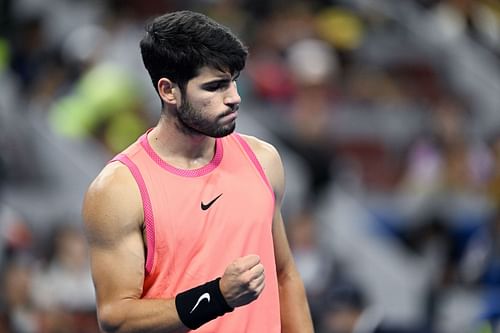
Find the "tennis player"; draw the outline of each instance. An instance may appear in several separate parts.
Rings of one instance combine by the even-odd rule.
[[[276,148],[256,138],[236,133],[235,124],[241,99],[238,93],[236,81],[245,64],[248,50],[230,30],[204,15],[188,11],[178,11],[159,16],[148,24],[140,46],[143,61],[161,101],[161,114],[156,125],[106,165],[90,186],[84,200],[83,215],[90,251],[100,328],[105,332],[185,332],[190,331],[220,333],[311,333],[313,327],[303,285],[291,255],[280,210],[285,185],[283,165]]]

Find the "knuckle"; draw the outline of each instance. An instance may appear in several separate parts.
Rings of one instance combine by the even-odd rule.
[[[246,285],[250,284],[250,283],[252,280],[252,275],[248,273],[244,274],[242,274],[241,277],[241,282]]]

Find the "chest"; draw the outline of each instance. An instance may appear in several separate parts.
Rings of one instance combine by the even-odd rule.
[[[218,229],[223,227],[226,231],[244,227],[243,222],[254,223],[258,220],[268,217],[269,209],[272,209],[273,198],[269,189],[263,181],[256,174],[227,172],[220,170],[200,179],[180,179],[172,180],[158,190],[153,200],[155,204],[153,208],[160,220],[167,224],[171,230],[175,230],[179,233],[185,232],[191,234],[195,234],[197,230],[202,230],[207,228]]]

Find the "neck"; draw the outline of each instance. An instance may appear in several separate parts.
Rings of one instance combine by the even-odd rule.
[[[148,134],[148,140],[151,146],[161,158],[170,164],[178,168],[187,169],[195,169],[204,166],[212,160],[215,150],[215,138],[210,137],[200,134],[186,133],[180,130],[175,122],[174,117],[161,116],[157,126]]]

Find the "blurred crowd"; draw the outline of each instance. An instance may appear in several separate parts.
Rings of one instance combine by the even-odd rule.
[[[156,122],[161,106],[140,59],[139,45],[145,22],[154,15],[174,10],[189,9],[203,12],[230,28],[249,45],[250,57],[237,85],[243,100],[237,130],[263,138],[277,146],[285,163],[287,187],[283,213],[292,250],[306,288],[317,333],[500,333],[500,2],[496,0],[283,0],[261,1],[239,0],[0,0],[0,333],[96,333],[95,301],[80,213],[83,194],[92,179],[108,160]]]

